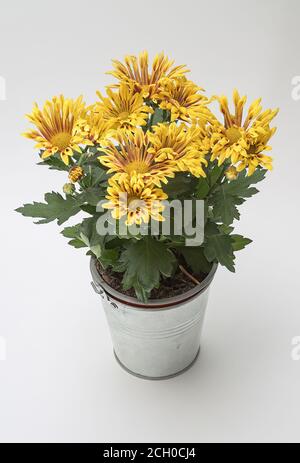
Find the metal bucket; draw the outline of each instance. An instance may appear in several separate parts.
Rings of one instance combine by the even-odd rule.
[[[155,380],[170,378],[184,372],[193,365],[197,358],[200,350],[200,340],[205,312],[207,305],[210,285],[217,269],[217,264],[213,265],[212,270],[201,284],[182,295],[162,300],[150,300],[148,304],[143,304],[134,298],[126,296],[110,287],[101,277],[96,267],[96,260],[91,258],[91,271],[93,279],[92,285],[97,294],[101,296],[110,330],[116,358],[121,366],[130,373],[142,378]]]

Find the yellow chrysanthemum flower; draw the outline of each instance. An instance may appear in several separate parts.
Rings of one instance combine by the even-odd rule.
[[[156,162],[161,163],[169,162],[174,163],[174,170],[177,172],[189,172],[198,177],[205,177],[206,175],[203,169],[203,165],[207,165],[207,162],[201,150],[199,149],[198,142],[200,135],[200,128],[196,127],[188,127],[184,124],[177,126],[175,122],[174,122],[169,125],[165,124],[159,124],[153,128],[153,132],[148,135],[151,145],[149,151],[154,157]]]
[[[95,106],[90,107],[88,112],[85,117],[85,119],[80,120],[78,124],[87,134],[88,137],[91,142],[96,145],[105,145],[108,139],[114,132],[114,124],[110,121],[106,121],[103,117],[101,113],[99,113]]]
[[[151,99],[153,95],[159,91],[163,79],[167,78],[171,79],[179,77],[185,74],[188,70],[185,65],[173,66],[175,63],[162,53],[155,56],[151,70],[149,70],[149,62],[148,53],[144,50],[138,57],[134,56],[125,56],[125,64],[113,59],[114,70],[107,73],[112,75],[120,81],[129,84],[133,84],[135,92],[141,93],[142,97]],[[115,87],[119,85],[114,85],[111,87]]]
[[[121,84],[117,92],[113,92],[111,89],[107,89],[107,93],[108,97],[104,97],[100,92],[96,92],[101,101],[94,106],[94,111],[98,112],[103,119],[108,122],[111,123],[114,129],[119,129],[132,130],[133,127],[141,126],[145,126],[147,123],[149,115],[153,113],[153,109],[143,103],[144,101],[142,95],[135,93],[133,87],[125,84]]]
[[[147,184],[153,184],[160,187],[162,182],[167,184],[167,177],[174,177],[175,163],[167,158],[161,161],[155,159],[155,152],[151,153],[149,139],[150,133],[148,132],[145,134],[142,129],[138,128],[133,132],[129,133],[122,130],[116,132],[112,140],[108,141],[107,146],[102,151],[106,154],[99,157],[100,162],[109,169],[107,173],[114,173],[116,178],[121,181],[126,181],[133,185],[138,185],[142,187]]]
[[[213,125],[210,123],[206,123],[208,124],[198,126],[196,123],[196,126],[199,127],[200,134],[198,139],[196,142],[197,148],[203,157],[204,157],[211,153],[212,145],[212,137],[214,133],[215,129],[215,124]]]
[[[224,117],[224,125],[219,123],[214,126],[211,138],[212,160],[218,159],[219,166],[227,159],[231,159],[232,164],[236,165],[238,172],[248,168],[248,175],[252,175],[258,166],[271,170],[272,168],[272,158],[263,153],[271,149],[268,145],[270,139],[274,134],[277,128],[271,128],[270,123],[278,113],[278,109],[274,110],[270,109],[262,112],[261,99],[254,101],[250,106],[245,120],[243,124],[243,112],[246,101],[246,97],[241,97],[236,89],[233,94],[233,100],[235,108],[235,114],[231,115],[228,105],[228,101],[226,97],[219,97],[220,108]]]
[[[110,201],[102,206],[105,209],[111,209],[113,218],[120,219],[126,215],[126,225],[130,225],[134,224],[141,225],[143,222],[147,224],[151,218],[158,221],[164,220],[160,213],[164,210],[163,200],[167,199],[167,195],[162,190],[155,187],[154,185],[145,187],[138,185],[133,186],[128,183],[129,182],[117,180],[116,178],[112,177],[109,182],[106,198]]]
[[[160,108],[168,110],[171,112],[171,122],[180,119],[187,122],[191,122],[191,120],[197,120],[201,123],[206,123],[208,120],[213,121],[215,118],[207,107],[209,101],[206,96],[201,93],[204,90],[191,81],[187,80],[186,77],[183,77],[171,80],[166,79],[162,87],[161,91],[154,95],[154,99],[158,101]]]
[[[85,116],[87,110],[81,96],[75,100],[67,99],[62,95],[59,97],[53,97],[52,101],[47,101],[41,111],[35,103],[32,113],[27,115],[27,118],[36,126],[37,130],[31,130],[23,135],[38,142],[34,147],[44,150],[41,157],[45,159],[54,154],[59,153],[64,163],[67,165],[69,164],[69,158],[72,157],[74,151],[81,153],[81,149],[79,145],[92,145],[91,141],[88,139],[87,134],[79,125],[79,121]]]

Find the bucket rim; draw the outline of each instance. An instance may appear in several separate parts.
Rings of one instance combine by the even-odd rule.
[[[168,298],[160,299],[151,299],[148,303],[144,303],[133,297],[124,294],[116,290],[104,281],[97,269],[96,265],[97,259],[92,255],[90,262],[90,268],[94,283],[98,284],[109,297],[116,301],[133,309],[154,311],[170,309],[182,304],[195,298],[205,291],[211,284],[218,268],[218,263],[213,263],[211,270],[209,273],[201,283],[188,291],[182,294]]]

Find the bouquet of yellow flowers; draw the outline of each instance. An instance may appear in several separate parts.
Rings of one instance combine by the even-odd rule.
[[[139,300],[146,301],[166,280],[183,271],[196,284],[209,270],[215,261],[234,271],[235,252],[243,248],[252,241],[234,233],[233,221],[240,218],[238,207],[258,191],[253,185],[263,180],[267,170],[272,170],[272,158],[266,153],[270,150],[269,141],[276,131],[270,124],[279,110],[262,110],[261,98],[253,102],[245,113],[246,98],[234,90],[232,107],[225,96],[207,97],[202,88],[188,78],[188,69],[183,65],[177,66],[162,53],[156,56],[150,66],[147,51],[137,56],[126,56],[123,62],[113,60],[113,70],[109,72],[117,82],[108,87],[105,94],[97,92],[97,100],[93,105],[87,106],[81,97],[74,100],[59,96],[47,101],[41,110],[36,103],[28,119],[36,127],[23,135],[34,140],[39,151],[39,163],[52,169],[66,172],[68,179],[60,192],[46,193],[44,203],[27,204],[17,210],[25,216],[38,218],[40,224],[57,220],[59,226],[83,210],[88,216],[79,223],[64,229],[62,233],[75,248],[88,248],[88,253],[96,259],[102,272],[112,274],[121,281],[121,291],[134,291]],[[174,225],[179,216],[183,219],[190,203],[193,211],[188,223],[195,228],[202,227],[204,236],[190,246],[185,228],[180,231]],[[201,202],[203,217],[200,226],[196,216],[196,202]],[[219,105],[221,115],[214,115],[210,107],[213,102]],[[183,208],[172,212],[166,205],[172,201]],[[169,231],[164,227],[166,220],[169,224]]]

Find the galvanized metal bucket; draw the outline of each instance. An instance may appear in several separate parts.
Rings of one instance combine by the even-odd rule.
[[[96,260],[91,258],[91,271],[93,279],[92,285],[94,289],[101,297],[110,329],[116,359],[123,368],[130,373],[142,378],[157,380],[170,378],[182,373],[192,366],[197,359],[200,349],[200,340],[205,312],[207,305],[210,285],[217,269],[217,265],[213,265],[212,270],[201,284],[182,295],[162,300],[150,300],[148,304],[143,304],[134,298],[126,296],[110,287],[102,278],[96,268]]]

